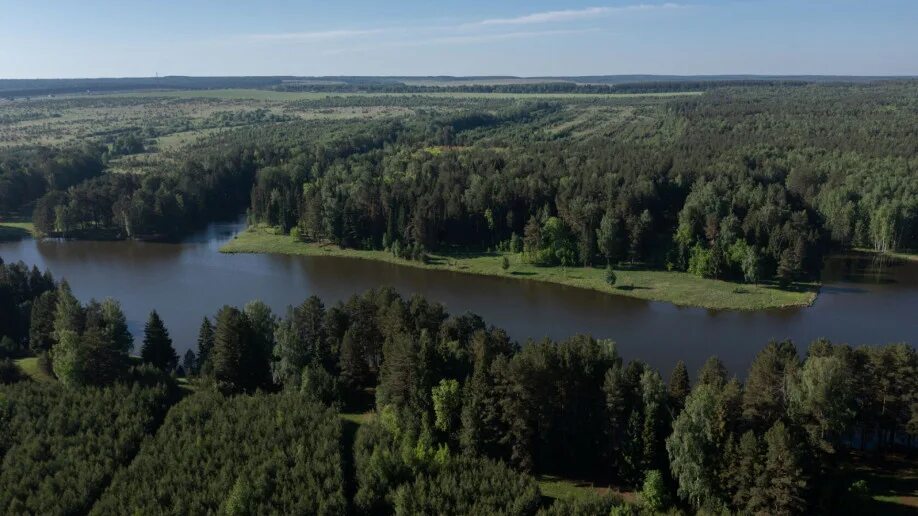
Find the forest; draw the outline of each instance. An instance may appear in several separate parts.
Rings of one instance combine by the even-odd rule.
[[[711,513],[834,514],[878,509],[866,483],[846,475],[852,460],[913,452],[918,426],[918,353],[906,343],[856,348],[819,339],[802,356],[790,341],[766,343],[742,378],[731,375],[715,356],[691,374],[680,361],[669,371],[657,371],[639,360],[623,361],[612,342],[577,334],[567,339],[517,342],[473,313],[449,314],[443,306],[419,296],[403,297],[390,288],[377,288],[330,305],[313,296],[277,315],[261,301],[223,308],[202,320],[197,344],[180,358],[162,318],[153,309],[136,346],[117,300],[79,302],[65,282],[21,264],[1,264],[0,279],[4,318],[0,375],[0,477],[8,487],[0,496],[0,510],[6,513],[117,514],[136,511],[315,514],[406,514],[429,513],[561,514]],[[614,494],[545,499],[538,479],[547,475],[583,479],[637,493],[630,500]],[[22,357],[37,357],[35,372],[21,371]]]
[[[918,249],[918,184],[916,180],[916,85],[915,81],[795,85],[774,82],[714,88],[701,95],[675,97],[451,98],[428,96],[328,96],[295,101],[290,106],[319,110],[381,105],[410,110],[409,115],[301,121],[270,116],[218,133],[183,148],[178,158],[145,174],[99,173],[99,163],[131,146],[113,142],[74,157],[71,150],[52,150],[1,160],[0,191],[8,209],[32,207],[34,225],[41,234],[82,238],[177,238],[210,221],[232,217],[248,206],[249,222],[266,224],[305,242],[328,242],[345,248],[386,250],[406,259],[423,260],[428,252],[495,250],[517,253],[536,266],[601,267],[623,264],[754,284],[771,281],[782,284],[817,278],[824,256],[839,249],[865,248],[885,253]]]

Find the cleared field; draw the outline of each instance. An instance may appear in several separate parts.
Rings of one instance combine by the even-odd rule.
[[[809,305],[815,300],[817,289],[816,284],[797,284],[783,290],[772,284],[744,285],[717,280],[705,279],[683,272],[616,269],[617,282],[613,287],[605,283],[605,269],[598,268],[539,267],[526,262],[519,254],[493,252],[481,253],[430,254],[427,263],[400,259],[385,251],[372,251],[345,249],[326,244],[309,244],[296,241],[289,236],[274,234],[262,227],[242,232],[220,249],[223,253],[271,253],[310,256],[332,256],[374,260],[412,267],[554,283],[646,300],[668,302],[676,305],[716,309],[753,310]],[[501,266],[505,255],[511,266],[505,271]]]
[[[27,357],[15,361],[22,371],[33,380],[39,382],[54,382],[55,379],[40,369],[38,365],[38,357]]]

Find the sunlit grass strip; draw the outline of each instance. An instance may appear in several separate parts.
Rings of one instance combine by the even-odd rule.
[[[400,259],[386,251],[343,249],[333,245],[298,242],[290,236],[274,234],[262,227],[242,232],[220,249],[225,253],[268,253],[309,256],[329,256],[368,259],[412,267],[554,283],[646,300],[668,302],[676,305],[716,309],[755,310],[810,305],[815,299],[818,286],[814,284],[796,284],[787,289],[782,289],[772,284],[749,285],[701,278],[684,272],[616,269],[617,283],[610,287],[605,280],[605,270],[601,268],[538,267],[526,262],[519,254],[494,252],[482,253],[431,254],[428,263]],[[511,266],[506,270],[502,269],[503,256],[508,258]]]

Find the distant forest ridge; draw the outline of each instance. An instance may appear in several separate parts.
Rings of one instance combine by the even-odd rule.
[[[254,88],[301,91],[386,92],[410,92],[453,91],[521,93],[558,92],[585,93],[625,93],[700,90],[726,86],[827,83],[861,83],[879,81],[916,79],[908,76],[839,76],[805,75],[597,75],[593,76],[526,77],[504,76],[326,76],[316,77],[282,76],[201,77],[177,76],[124,78],[16,79],[0,79],[0,97],[14,97],[92,92],[104,92],[161,89],[217,89]]]

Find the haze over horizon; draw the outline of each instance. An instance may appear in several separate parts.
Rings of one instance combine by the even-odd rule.
[[[256,8],[239,3],[193,0],[180,5],[149,1],[132,2],[129,8],[111,0],[92,0],[78,4],[50,1],[24,3],[4,0],[0,2],[0,78],[139,77],[158,75],[224,76],[259,75],[333,76],[337,75],[458,76],[486,75],[549,76],[645,74],[686,75],[750,74],[763,75],[881,75],[906,76],[918,74],[918,3],[900,0],[860,1],[787,1],[686,0],[676,1],[626,0],[602,2],[521,1],[487,2],[476,0],[454,5],[431,4],[414,0],[395,4],[353,0],[333,4],[271,0]]]

